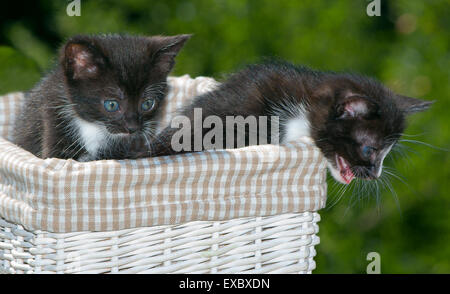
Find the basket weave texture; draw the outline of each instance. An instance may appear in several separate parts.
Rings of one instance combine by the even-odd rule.
[[[85,163],[52,158],[43,160],[36,157],[10,142],[15,111],[23,100],[23,94],[15,93],[0,97],[0,188],[0,271],[11,273],[262,273],[309,273],[314,267],[315,246],[319,241],[317,236],[319,216],[316,211],[324,207],[326,198],[326,163],[319,150],[306,138],[281,146],[268,145],[137,160],[108,160]],[[164,123],[168,123],[174,110],[194,96],[216,87],[217,83],[209,78],[169,77],[170,91],[166,101]]]

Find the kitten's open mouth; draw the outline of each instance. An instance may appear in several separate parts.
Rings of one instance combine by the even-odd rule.
[[[342,157],[336,154],[336,164],[339,170],[339,172],[342,178],[345,182],[347,184],[349,184],[353,179],[355,177],[348,162]]]

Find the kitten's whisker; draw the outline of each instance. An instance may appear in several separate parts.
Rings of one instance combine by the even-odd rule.
[[[408,139],[399,139],[400,142],[406,142],[421,145],[423,145],[436,150],[447,152],[450,151],[447,149],[438,147],[421,141]]]
[[[146,141],[146,145],[147,149],[150,148],[150,143],[148,139],[146,134],[144,133],[143,132],[143,136]]]
[[[406,154],[406,150],[408,152],[416,153],[416,152],[408,147],[402,146],[399,142],[395,147],[390,150],[392,151],[388,154],[388,158],[392,158],[394,161],[394,162],[398,160],[399,159],[396,155],[400,155],[400,159],[401,159],[405,158],[407,162],[408,166],[412,166],[412,162],[411,158],[407,152]]]
[[[381,196],[379,184],[378,185],[379,181],[377,180],[374,181],[376,189],[375,194],[376,205],[377,209],[377,212],[380,216],[381,210]]]
[[[384,172],[389,175],[393,177],[403,183],[413,194],[418,195],[418,193],[407,183],[405,178],[400,175],[395,174],[391,169],[391,171],[385,170]]]
[[[75,144],[79,144],[81,139],[81,137],[75,137],[73,142],[68,147],[64,148],[62,152],[60,153],[64,154],[67,151],[71,149]]]
[[[393,197],[398,210],[400,214],[401,216],[402,214],[402,213],[399,199],[397,194],[391,184],[388,178],[381,177],[378,179],[384,183],[391,193]]]
[[[408,137],[417,137],[422,136],[426,134],[424,131],[423,133],[415,134],[406,134],[402,133],[401,136]]]
[[[49,109],[65,109],[67,107],[71,107],[77,105],[76,103],[68,103],[64,105],[51,106],[47,106],[44,108]]]
[[[336,196],[332,203],[329,203],[331,204],[327,206],[327,210],[328,210],[335,206],[341,199],[346,192],[350,185],[348,185],[340,184],[340,186],[339,190],[336,194]]]

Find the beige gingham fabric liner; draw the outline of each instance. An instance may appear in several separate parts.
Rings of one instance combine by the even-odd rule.
[[[316,211],[325,206],[326,194],[326,163],[321,153],[307,138],[282,146],[264,145],[231,150],[221,150],[172,156],[131,160],[107,160],[83,163],[74,160],[48,159],[43,160],[16,146],[5,138],[10,138],[14,113],[24,96],[20,92],[0,97],[0,142],[0,217],[23,226],[30,230],[43,230],[52,232],[107,231],[149,226],[176,224],[200,220],[226,220],[235,218],[310,211]],[[193,96],[213,88],[217,83],[209,78],[200,77],[193,79],[186,75],[178,78],[169,78],[170,91],[168,97],[166,122],[171,112]]]

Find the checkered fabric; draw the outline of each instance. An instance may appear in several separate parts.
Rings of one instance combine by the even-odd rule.
[[[41,159],[18,147],[9,141],[13,126],[14,114],[23,98],[22,92],[0,97],[0,167],[0,217],[23,226],[30,230],[43,230],[52,232],[105,231],[160,225],[177,224],[199,220],[226,220],[243,217],[262,216],[319,210],[325,206],[326,194],[326,161],[318,148],[313,145],[310,138],[303,138],[282,146],[267,145],[143,159],[135,160],[106,160],[90,162],[80,162],[53,158]],[[169,78],[170,91],[167,100],[165,121],[168,122],[173,111],[194,96],[211,89],[218,84],[213,79],[201,77],[193,79],[186,75],[178,78]]]

